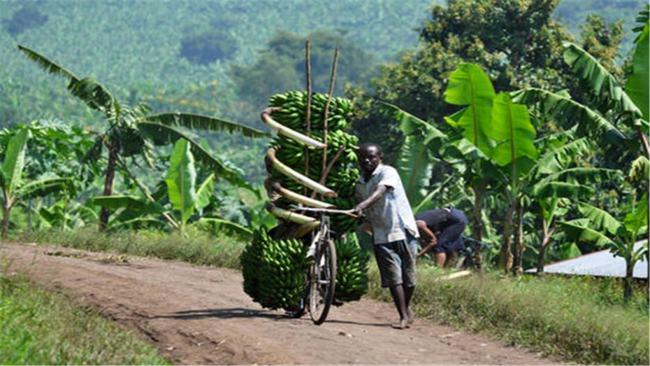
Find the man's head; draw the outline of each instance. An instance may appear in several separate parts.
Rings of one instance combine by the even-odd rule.
[[[372,143],[365,143],[360,146],[358,150],[359,165],[364,173],[368,175],[371,174],[382,161],[383,157],[383,153],[381,148],[379,145]]]

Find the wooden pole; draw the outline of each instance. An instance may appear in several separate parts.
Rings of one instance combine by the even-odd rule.
[[[339,48],[337,47],[335,51],[331,72],[328,93],[328,98],[324,109],[323,124],[323,143],[327,145],[328,135],[328,124],[327,120],[335,83],[336,77],[336,72],[339,55]],[[327,146],[323,153],[322,165],[321,176],[324,174],[327,168]]]
[[[306,107],[305,115],[306,129],[306,135],[310,137],[311,127],[311,108],[312,96],[311,73],[311,57],[310,52],[311,44],[308,39],[305,44],[305,51],[306,83],[307,100]],[[304,148],[304,175],[308,177],[309,163],[309,151],[306,145]],[[304,187],[304,193],[306,193],[306,187]]]

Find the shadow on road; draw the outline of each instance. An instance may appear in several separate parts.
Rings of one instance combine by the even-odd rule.
[[[178,311],[168,315],[155,316],[154,318],[190,319],[215,318],[227,319],[232,318],[266,318],[274,320],[281,320],[290,319],[283,315],[263,310],[259,310],[242,308],[225,308],[221,309],[201,309]]]
[[[154,316],[150,318],[184,319],[189,320],[195,319],[212,318],[228,319],[235,318],[264,318],[279,321],[297,320],[281,313],[264,310],[241,308],[223,308],[221,309],[199,309],[179,311],[166,315]],[[363,326],[390,327],[390,323],[364,323],[352,321],[332,319],[327,319],[327,323],[360,325]],[[310,320],[307,315],[303,320]]]

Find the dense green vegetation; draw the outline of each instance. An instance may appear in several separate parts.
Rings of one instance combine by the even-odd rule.
[[[138,339],[130,332],[125,331],[92,310],[81,307],[65,296],[46,291],[17,276],[11,275],[2,263],[0,277],[0,359],[3,364],[161,364],[169,364],[166,360],[157,355],[157,350]]]

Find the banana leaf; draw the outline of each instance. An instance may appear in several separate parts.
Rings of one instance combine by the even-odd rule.
[[[534,162],[538,157],[538,152],[534,144],[536,132],[531,122],[526,105],[512,103],[510,96],[506,93],[499,93],[494,100],[494,105],[492,111],[492,127],[489,131],[488,136],[497,142],[492,157],[498,165],[504,166],[517,161],[518,158],[527,157]],[[518,171],[523,169],[517,168]]]
[[[111,93],[103,86],[97,82],[89,78],[80,79],[75,74],[52,61],[46,57],[31,49],[22,45],[17,45],[18,49],[24,53],[28,58],[35,62],[46,71],[50,73],[65,77],[69,81],[68,86],[69,91],[84,102],[90,107],[107,114],[115,104],[115,100]]]
[[[259,130],[240,124],[221,119],[202,115],[175,112],[173,113],[165,113],[145,117],[145,121],[153,122],[172,127],[184,127],[190,129],[197,129],[213,131],[223,131],[231,133],[239,133],[247,137],[259,138],[262,137],[269,137],[269,134]]]
[[[190,145],[187,140],[181,139],[176,142],[170,158],[170,165],[165,180],[167,185],[169,198],[173,208],[180,213],[181,221],[183,225],[187,222],[195,210],[196,200],[196,192],[195,188],[196,174],[196,170],[194,164],[194,159],[190,150]]]
[[[586,223],[582,220],[578,219],[559,223],[568,239],[580,242],[590,242],[594,244],[598,247],[613,247],[616,243],[608,237],[600,232],[590,227],[588,223]]]
[[[174,143],[179,139],[185,139],[190,143],[193,156],[199,161],[214,170],[217,177],[222,178],[231,183],[241,187],[253,190],[252,186],[244,179],[240,170],[232,166],[213,155],[196,142],[187,134],[171,126],[164,125],[159,123],[143,121],[136,124],[137,127],[144,135],[152,140],[157,145],[165,145],[170,143]]]
[[[47,195],[61,190],[66,188],[66,185],[70,183],[70,179],[64,178],[45,178],[34,181],[32,181],[20,187],[16,191],[16,196],[20,196],[21,198],[38,197]]]
[[[618,128],[604,117],[598,112],[574,100],[567,93],[554,93],[538,88],[527,88],[512,93],[513,101],[530,105],[541,104],[542,110],[551,115],[558,120],[566,121],[568,123],[573,123],[577,125],[576,131],[578,135],[599,138],[610,144],[622,144],[627,138]]]
[[[626,91],[630,98],[642,113],[642,118],[647,121],[650,121],[649,112],[649,91],[650,87],[649,82],[650,75],[649,70],[649,27],[647,22],[636,41],[636,46],[632,62],[632,67],[633,71],[628,79],[625,87]]]
[[[448,123],[462,128],[465,137],[487,155],[491,156],[492,144],[488,137],[489,130],[491,130],[492,103],[495,96],[495,91],[489,78],[481,68],[477,65],[469,63],[462,63],[457,68],[450,76],[449,80],[449,84],[445,92],[445,101],[450,104],[466,108],[457,114],[458,119],[450,118],[444,118]]]
[[[25,163],[25,154],[27,141],[30,135],[29,129],[20,129],[9,141],[5,154],[5,158],[1,167],[2,187],[10,196],[21,183],[21,178]]]
[[[578,209],[585,218],[589,219],[590,226],[595,230],[606,232],[612,235],[616,235],[618,231],[622,224],[606,211],[602,209],[590,205],[588,204],[582,203],[578,205]]]

